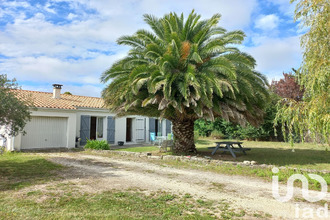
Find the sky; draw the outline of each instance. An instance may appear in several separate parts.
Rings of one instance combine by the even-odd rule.
[[[302,52],[300,46],[300,37],[302,33],[297,22],[296,24],[293,19],[295,5],[289,3],[289,0],[149,0],[41,0],[20,1],[0,0],[0,74],[7,74],[9,79],[15,78],[22,88],[28,90],[51,92],[54,83],[63,85],[63,92],[68,91],[73,94],[100,97],[102,89],[106,86],[100,82],[100,76],[105,71],[116,61],[124,57],[130,48],[116,44],[116,39],[123,35],[131,35],[140,29],[150,29],[143,21],[143,14],[151,14],[160,17],[170,12],[182,13],[186,16],[194,9],[197,13],[202,15],[202,19],[206,19],[217,13],[222,15],[219,25],[229,31],[242,30],[247,34],[243,44],[238,46],[240,50],[248,53],[256,59],[257,63],[256,70],[266,75],[269,81],[282,78],[282,73],[291,71],[291,68],[299,68],[302,58]]]

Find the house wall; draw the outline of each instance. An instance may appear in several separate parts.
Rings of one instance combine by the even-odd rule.
[[[77,110],[76,115],[76,126],[75,137],[80,137],[81,115],[88,115],[92,117],[102,117],[104,118],[103,123],[103,140],[107,140],[107,122],[106,118],[109,116],[114,116],[112,117],[116,116],[108,111],[110,110],[100,109],[85,109],[81,108]],[[117,123],[116,121],[116,125],[117,126]],[[116,127],[116,129],[118,128]]]
[[[0,146],[4,146],[6,149],[7,150],[12,151],[13,149],[14,141],[13,143],[13,139],[10,135],[9,137],[6,131],[4,126],[1,126],[0,129]]]
[[[124,141],[125,144],[136,144],[136,118],[143,118],[145,122],[144,133],[145,131],[145,142],[149,142],[150,138],[149,137],[150,132],[149,129],[149,117],[137,116],[117,117],[116,118],[114,114],[105,109],[85,109],[81,108],[77,110],[46,109],[40,108],[36,111],[31,111],[31,116],[59,117],[67,118],[67,139],[66,146],[62,147],[70,148],[74,148],[76,144],[76,137],[80,137],[80,131],[81,115],[87,115],[97,117],[104,117],[103,124],[104,131],[103,132],[103,139],[107,141],[107,122],[106,118],[109,116],[115,117],[115,145],[119,141]],[[7,150],[15,150],[20,151],[22,146],[25,144],[21,142],[22,134],[20,134],[14,137],[8,137],[6,142]],[[127,143],[126,140],[126,118],[132,118],[132,141]],[[166,124],[163,119],[162,126],[162,133],[165,134],[166,132]],[[3,144],[1,138],[0,140],[0,145]]]
[[[117,117],[115,118],[116,122],[116,128],[115,139],[115,143],[116,145],[118,141],[124,141],[124,144],[133,144],[137,143],[136,138],[136,118],[145,118],[143,119],[147,120],[149,119],[146,117],[138,116],[132,115],[134,116],[121,117]],[[128,118],[132,118],[132,141],[130,142],[126,142],[126,119]],[[143,131],[146,132],[146,131],[147,130]],[[147,138],[146,140],[148,140]]]
[[[111,116],[115,118],[115,144],[117,144],[119,140],[120,141],[124,141],[124,144],[133,144],[137,143],[136,140],[136,118],[144,118],[147,126],[149,122],[147,117],[132,115],[133,116],[117,117],[116,118],[115,114],[109,112],[109,110],[103,109],[87,109],[79,108],[81,109],[77,110],[76,117],[76,137],[80,137],[80,130],[81,116],[84,115],[88,115],[94,117],[103,117],[105,118],[104,123],[103,140],[107,140],[107,122],[106,117]],[[126,119],[128,118],[132,118],[132,141],[130,142],[126,142]],[[149,139],[148,135],[146,133],[145,137],[147,142]],[[146,127],[144,132],[148,131]]]

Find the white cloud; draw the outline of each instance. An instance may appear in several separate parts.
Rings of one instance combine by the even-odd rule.
[[[173,11],[181,14],[182,11],[186,15],[194,9],[196,10],[196,12],[202,15],[202,19],[208,18],[217,13],[221,13],[222,17],[219,25],[229,29],[242,29],[248,25],[250,21],[252,13],[257,4],[257,0],[234,0],[230,1],[224,0],[202,0],[204,1],[196,0],[182,0],[184,1],[171,0],[165,1],[143,0],[140,7],[142,12],[154,14],[158,16],[162,16],[164,14]]]
[[[297,35],[296,37],[280,38],[265,38],[261,40],[259,45],[255,47],[249,47],[244,49],[255,58],[257,62],[257,67],[256,69],[262,73],[266,74],[269,79],[276,78],[278,77],[278,74],[282,74],[283,71],[289,71],[293,68],[296,68],[300,66],[302,56],[299,42],[299,38]]]
[[[149,14],[153,14],[159,17],[163,16],[165,14],[173,11],[179,13],[183,12],[186,15],[195,9],[197,13],[202,14],[202,18],[210,18],[213,14],[218,13],[222,14],[221,24],[227,28],[241,29],[248,25],[250,21],[252,12],[257,5],[257,0],[234,0],[230,1],[224,0],[202,0],[204,1],[196,0],[165,0],[167,1],[159,0],[139,0],[141,1],[131,0],[120,1],[114,0],[100,0],[96,1],[80,0],[78,1],[82,4],[87,5],[91,8],[96,9],[102,17],[115,18],[115,17],[124,19],[124,21],[129,20],[127,23],[133,23],[134,25],[128,25],[133,28],[133,32],[136,28],[135,24],[142,24],[142,15],[146,13]]]
[[[223,14],[219,25],[224,27],[228,30],[243,29],[247,32],[252,31],[248,28],[254,25],[266,35],[255,33],[251,34],[255,47],[245,48],[257,59],[259,71],[270,73],[282,69],[294,67],[299,59],[299,39],[290,39],[270,38],[269,32],[277,30],[280,20],[276,14],[260,15],[258,20],[254,22],[251,16],[258,6],[258,0],[179,0],[126,0],[122,1],[114,0],[64,0],[70,4],[70,11],[66,16],[68,22],[57,25],[46,19],[48,13],[53,14],[58,10],[51,7],[53,2],[58,2],[63,0],[52,0],[43,6],[39,5],[33,8],[28,2],[5,1],[6,11],[0,10],[0,16],[5,13],[15,18],[0,29],[0,53],[11,58],[7,59],[0,59],[0,73],[6,72],[11,78],[15,77],[21,81],[48,83],[61,83],[75,94],[92,95],[98,96],[102,86],[99,82],[100,74],[112,65],[114,61],[124,56],[127,52],[128,48],[116,45],[115,40],[122,35],[129,35],[142,28],[148,28],[143,19],[143,14],[149,13],[159,17],[172,11],[179,13],[183,12],[186,17],[194,8],[197,13],[202,15],[202,19],[209,18],[216,13]],[[273,1],[267,0],[283,9],[286,0]],[[25,14],[27,10],[34,12],[34,16],[27,19]],[[26,86],[33,90],[39,90],[38,86]],[[18,7],[26,7],[26,11],[15,10]],[[105,51],[110,55],[106,55],[100,51]],[[76,86],[76,82],[82,84],[82,86]]]
[[[46,6],[45,4],[44,10],[50,13],[55,14],[56,14],[56,11],[50,7],[53,6],[48,2],[47,4],[46,2]]]
[[[23,7],[26,8],[30,6],[31,5],[27,2],[21,1],[5,1],[0,4],[2,4],[6,7],[15,8],[19,7]]]
[[[105,46],[114,45],[116,39],[121,36],[134,33],[137,29],[146,27],[143,21],[142,15],[146,13],[152,13],[160,17],[164,14],[173,11],[181,12],[183,8],[186,16],[193,8],[199,9],[196,11],[203,14],[203,18],[208,18],[212,15],[220,12],[222,15],[221,25],[229,29],[238,28],[242,28],[249,23],[251,14],[254,6],[256,4],[255,0],[236,0],[229,3],[223,0],[220,1],[208,0],[202,2],[195,0],[189,2],[189,7],[186,7],[188,1],[153,1],[145,0],[137,2],[132,0],[120,2],[98,1],[87,2],[81,0],[85,5],[97,10],[99,14],[89,15],[88,19],[74,21],[70,24],[58,26],[45,20],[45,16],[41,13],[37,13],[31,18],[19,17],[15,19],[13,24],[8,24],[6,28],[0,36],[0,49],[2,53],[7,56],[28,56],[33,55],[61,56],[66,53],[75,56],[83,54],[88,48],[99,49],[104,49]],[[68,16],[71,20],[78,15],[70,13]],[[50,8],[49,3],[44,8]],[[236,7],[244,4],[244,7]],[[73,0],[72,4],[77,3]]]
[[[255,21],[255,27],[263,30],[266,31],[272,30],[277,28],[280,20],[278,16],[274,14],[270,14],[268,15],[264,15],[260,17],[260,18]]]
[[[265,0],[268,2],[278,7],[281,12],[287,16],[293,17],[296,4],[296,1],[292,3],[290,3],[290,0]]]
[[[64,84],[62,88],[62,89],[61,93],[68,92],[69,92],[74,95],[88,96],[93,97],[100,97],[101,95],[102,89],[103,91],[104,86],[100,84],[96,85],[90,85],[88,84],[79,86],[67,84]],[[53,90],[52,83],[48,83],[50,84],[44,84],[36,86],[23,85],[21,89],[28,90],[44,92],[52,92]]]
[[[175,11],[179,12],[184,11],[186,16],[194,7],[198,9],[197,13],[203,13],[203,18],[208,18],[215,13],[219,12],[223,14],[223,18],[222,22],[228,27],[243,26],[249,23],[250,16],[256,1],[254,0],[236,0],[229,3],[223,0],[219,1],[211,0],[207,0],[203,2],[195,0],[189,2],[189,7],[186,8],[188,1],[152,1],[148,0],[138,1],[133,0],[127,1],[94,1],[80,0],[80,3],[91,9],[95,9],[99,13],[88,15],[88,19],[82,20],[75,20],[71,23],[59,26],[45,20],[45,15],[39,12],[27,20],[25,16],[16,17],[13,23],[8,23],[5,29],[0,35],[0,50],[3,55],[10,57],[36,57],[43,56],[63,60],[68,56],[75,57],[79,57],[92,59],[100,54],[92,54],[87,50],[105,50],[117,53],[124,49],[116,47],[115,40],[120,36],[134,33],[137,29],[146,27],[143,21],[142,15],[146,13],[152,13],[160,17],[164,14],[170,11]],[[76,8],[77,11],[81,10],[77,4],[78,1],[69,1],[72,8]],[[78,15],[70,13],[68,17],[73,18]],[[50,8],[51,4],[48,2],[44,8]],[[243,5],[244,2],[245,7],[237,7],[237,5]],[[30,8],[30,4],[23,4],[25,6]]]
[[[33,57],[25,57],[10,59],[0,65],[0,72],[8,73],[9,78],[16,78],[21,81],[44,82],[56,83],[59,82],[64,84],[67,83],[75,83],[96,84],[100,84],[100,75],[111,66],[112,63],[124,55],[123,54],[111,55],[113,56],[100,55],[94,59],[70,62],[44,56],[35,58]]]
[[[74,20],[72,19],[79,17],[75,14],[71,13],[69,13],[67,17],[69,20]]]
[[[104,87],[104,86],[100,84],[98,85],[84,85],[80,86],[68,85],[64,85],[62,89],[62,91],[63,93],[67,91],[71,92],[71,94],[76,95],[88,96],[95,97],[100,97],[101,95],[101,93]]]
[[[64,59],[68,56],[72,56],[86,58],[93,58],[88,50],[99,50],[117,53],[124,49],[121,47],[117,47],[114,41],[117,38],[121,28],[119,23],[116,25],[112,25],[111,22],[105,22],[102,24],[97,24],[97,22],[93,20],[85,21],[62,26],[56,26],[42,19],[42,14],[37,14],[36,16],[28,20],[16,19],[14,24],[8,26],[8,27],[0,36],[0,50],[3,55],[10,57],[39,56],[58,57],[56,58]],[[108,27],[115,27],[116,31],[111,28]]]

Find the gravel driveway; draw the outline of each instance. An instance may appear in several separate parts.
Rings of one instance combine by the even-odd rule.
[[[231,176],[203,171],[195,170],[180,169],[152,164],[146,158],[146,161],[138,161],[99,156],[89,155],[78,153],[50,153],[46,155],[51,161],[62,165],[71,167],[68,172],[64,172],[65,177],[72,179],[77,183],[82,182],[85,190],[92,192],[100,192],[112,189],[122,189],[122,190],[135,188],[143,191],[149,193],[160,190],[183,195],[188,193],[197,198],[201,198],[218,201],[225,201],[229,202],[232,208],[238,208],[253,212],[261,212],[270,214],[275,219],[294,219],[295,215],[296,204],[299,204],[300,209],[305,208],[319,208],[315,204],[303,202],[296,202],[293,198],[290,202],[283,203],[276,201],[272,196],[272,184],[262,180],[248,177],[236,176]],[[286,192],[286,186],[280,185],[280,191],[282,195]],[[297,188],[295,190],[296,196],[301,195],[301,190]],[[326,200],[329,201],[329,194]]]

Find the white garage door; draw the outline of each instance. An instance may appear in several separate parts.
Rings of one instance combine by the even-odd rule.
[[[25,127],[26,135],[22,136],[21,145],[21,149],[47,148],[52,148],[67,147],[67,118],[55,117],[38,117],[36,116],[31,118],[31,121],[27,123]]]

